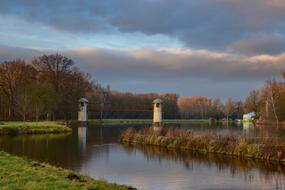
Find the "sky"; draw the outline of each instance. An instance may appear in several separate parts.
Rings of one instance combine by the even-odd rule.
[[[251,90],[260,88],[269,79],[280,79],[280,73],[285,67],[285,0],[146,0],[51,0],[47,1],[35,0],[0,0],[0,61],[20,58],[30,61],[35,57],[43,54],[60,53],[74,60],[76,64],[82,71],[89,72],[95,80],[104,85],[110,84],[113,90],[140,93],[152,92],[167,93],[176,93],[182,96],[203,96],[214,97],[218,96],[224,99],[230,96],[238,100],[243,100]]]

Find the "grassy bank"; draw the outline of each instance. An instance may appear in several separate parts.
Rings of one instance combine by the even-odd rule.
[[[0,135],[9,134],[39,134],[58,133],[62,133],[71,132],[71,129],[68,127],[62,122],[53,122],[49,121],[39,122],[22,122],[18,121],[16,122],[0,122]]]
[[[101,120],[97,119],[93,119],[95,120],[90,120],[87,122],[91,124],[112,125],[124,125],[141,124],[152,124],[152,119],[103,119]],[[210,120],[206,119],[202,120],[202,119],[182,120],[171,119],[162,120],[164,124],[189,124],[194,123],[205,124],[209,124],[210,122]]]
[[[0,185],[1,189],[5,190],[16,189],[22,189],[37,190],[42,189],[49,190],[57,189],[68,190],[85,189],[108,190],[123,190],[132,189],[132,188],[125,186],[114,184],[107,183],[106,181],[100,180],[95,180],[89,177],[80,175],[71,171],[51,166],[51,165],[40,163],[24,158],[22,158],[10,155],[4,152],[0,152]]]
[[[204,132],[200,133],[195,133],[191,130],[183,129],[163,128],[162,130],[158,130],[154,131],[153,128],[146,128],[136,131],[130,128],[122,134],[120,139],[122,143],[129,144],[139,144],[160,146],[162,147],[179,149],[182,151],[195,151],[205,153],[214,153],[227,155],[245,158],[249,158],[262,159],[273,161],[277,161],[285,163],[285,143],[283,139],[261,138],[249,138],[241,136],[240,137],[234,136],[223,136]]]

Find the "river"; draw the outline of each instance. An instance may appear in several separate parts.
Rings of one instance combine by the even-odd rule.
[[[4,136],[0,137],[0,149],[15,155],[24,156],[36,160],[65,168],[100,179],[105,179],[112,182],[131,185],[140,189],[163,190],[180,190],[187,189],[202,190],[231,189],[235,190],[252,189],[285,189],[285,165],[261,161],[245,160],[215,155],[204,155],[192,153],[188,153],[149,146],[138,146],[134,147],[121,145],[118,141],[120,133],[129,126],[89,126],[87,127],[73,127],[73,134],[47,135],[32,135]],[[272,127],[261,129],[257,129],[250,125],[229,127],[200,125],[177,125],[176,127],[190,128],[199,131],[213,131],[224,134],[243,134],[251,136],[268,136],[281,138],[285,138],[285,130]],[[137,129],[147,126],[133,126]]]

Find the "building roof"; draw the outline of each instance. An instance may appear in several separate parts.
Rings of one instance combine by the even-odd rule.
[[[160,99],[157,99],[153,100],[153,102],[154,104],[159,103],[160,103],[160,104],[164,102]]]
[[[88,103],[89,101],[85,98],[80,98],[79,101],[81,103]]]

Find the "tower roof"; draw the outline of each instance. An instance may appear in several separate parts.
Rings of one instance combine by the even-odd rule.
[[[154,104],[159,103],[160,103],[160,104],[164,102],[160,99],[157,99],[153,100],[153,102]]]
[[[79,101],[81,103],[88,103],[89,101],[85,98],[80,98]]]

